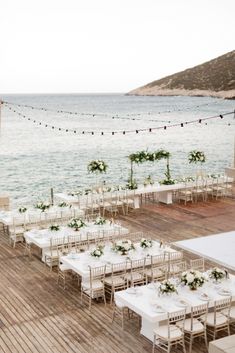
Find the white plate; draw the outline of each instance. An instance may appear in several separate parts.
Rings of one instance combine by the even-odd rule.
[[[160,307],[156,306],[158,307],[154,306],[156,307],[153,307],[153,311],[156,313],[165,313],[166,312],[164,308]]]
[[[199,297],[200,300],[206,301],[210,301],[211,299],[209,296],[205,297],[205,295],[204,297],[202,293]]]
[[[220,289],[218,292],[219,295],[224,296],[231,296],[231,294],[232,294],[230,290],[226,290]]]
[[[184,307],[184,308],[190,305],[186,302],[186,301],[182,299],[178,299],[177,301],[176,299],[176,305],[180,307]]]

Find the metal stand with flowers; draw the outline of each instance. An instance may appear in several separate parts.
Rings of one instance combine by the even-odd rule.
[[[203,151],[198,151],[194,150],[190,152],[189,151],[188,158],[189,164],[194,163],[196,165],[198,165],[199,163],[200,166],[199,171],[197,168],[196,175],[198,176],[202,176],[202,164],[205,163],[206,159],[206,157]]]
[[[90,162],[87,167],[89,173],[92,173],[96,175],[96,186],[98,186],[98,175],[101,174],[106,173],[108,166],[103,160],[94,160]]]
[[[170,153],[167,151],[161,149],[154,152],[142,151],[134,153],[128,156],[129,159],[131,164],[130,173],[130,177],[128,181],[127,187],[130,189],[135,189],[137,188],[137,184],[135,179],[133,178],[134,174],[133,166],[136,164],[138,165],[147,162],[152,162],[159,161],[162,159],[166,159],[167,161],[167,169],[165,174],[167,178],[161,183],[170,183],[172,184],[173,182],[170,175],[170,170],[169,163]],[[148,178],[150,184],[152,184],[152,180],[150,175]]]

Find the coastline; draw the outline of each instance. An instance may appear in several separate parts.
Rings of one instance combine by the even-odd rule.
[[[220,91],[216,92],[217,91],[203,90],[197,90],[175,89],[164,89],[159,86],[158,87],[154,86],[156,87],[149,87],[139,88],[126,93],[126,95],[130,96],[134,95],[135,96],[186,96],[205,97],[209,97],[225,99],[231,99],[231,100],[235,99],[235,90],[224,91]]]

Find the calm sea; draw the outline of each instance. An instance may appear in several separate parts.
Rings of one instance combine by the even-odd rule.
[[[16,95],[2,96],[1,98],[13,103],[30,105],[50,109],[47,111],[18,107],[17,110],[26,116],[25,120],[3,106],[2,111],[2,125],[0,141],[0,193],[8,193],[15,204],[23,204],[42,199],[48,198],[52,186],[55,192],[76,189],[80,187],[87,187],[95,182],[95,176],[87,174],[87,164],[94,159],[102,159],[106,161],[109,167],[106,175],[101,177],[108,184],[125,184],[129,174],[129,164],[127,156],[131,153],[144,149],[151,151],[164,148],[172,153],[171,168],[173,178],[188,175],[192,175],[195,171],[195,166],[189,165],[187,158],[188,152],[194,149],[204,151],[207,158],[204,168],[208,173],[223,172],[224,168],[232,163],[235,127],[234,115],[200,124],[192,124],[149,133],[120,134],[114,135],[104,133],[119,130],[125,131],[146,128],[152,128],[173,123],[177,123],[211,116],[234,110],[234,101],[222,100],[213,98],[193,97],[141,97],[127,96],[119,94],[93,95],[84,94],[82,95]],[[150,174],[154,180],[160,180],[164,178],[165,164],[164,160],[153,164],[148,163],[135,167],[135,176],[139,183]],[[46,123],[66,129],[75,129],[79,131],[93,131],[94,135],[83,135],[60,131],[45,127]],[[57,113],[58,109],[77,113],[78,114]],[[104,135],[99,134],[103,131]]]

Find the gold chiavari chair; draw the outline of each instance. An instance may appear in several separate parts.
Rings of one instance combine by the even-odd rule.
[[[104,284],[106,268],[106,264],[105,266],[95,267],[93,268],[89,266],[89,272],[90,276],[88,281],[82,281],[81,286],[81,301],[83,305],[83,299],[85,298],[88,300],[89,304],[89,310],[91,310],[92,300],[96,299],[101,298],[104,300],[105,306],[106,304],[105,291]]]
[[[171,277],[172,277],[176,278],[181,277],[182,272],[186,271],[187,269],[187,262],[185,261],[181,261],[179,262],[174,262],[170,264],[170,267],[168,273],[168,278]]]
[[[128,214],[129,209],[133,209],[135,204],[134,200],[135,196],[135,190],[126,190],[125,193],[124,199],[123,201],[126,208],[126,214]]]
[[[214,179],[214,181],[212,187],[213,191],[212,196],[216,198],[216,200],[221,197],[224,197],[225,193],[225,191],[224,178],[222,177],[217,177],[217,179]]]
[[[59,259],[58,250],[58,246],[60,245],[64,245],[65,240],[64,237],[59,237],[61,238],[51,238],[50,241],[50,245],[49,250],[44,252],[44,259],[45,265],[49,265],[51,272],[53,267],[58,265],[58,257]]]
[[[129,269],[123,278],[127,281],[127,286],[131,286],[132,287],[137,285],[141,285],[145,284],[146,281],[145,276],[145,263],[146,259],[144,258],[145,259],[131,260],[130,261],[130,271]]]
[[[154,353],[155,349],[155,346],[169,353],[173,346],[181,346],[184,353],[186,353],[184,338],[184,328],[185,320],[186,310],[187,309],[173,312],[167,314],[167,325],[162,325],[154,329],[154,333],[153,346],[152,352]],[[181,329],[176,324],[181,321]]]
[[[204,272],[205,270],[205,263],[204,258],[198,258],[196,259],[190,260],[190,269],[197,270],[201,272]]]
[[[58,264],[57,282],[58,286],[62,280],[63,285],[63,289],[67,288],[66,287],[67,278],[70,277],[71,279],[72,275],[72,270],[66,265],[61,262],[61,256],[64,256],[68,254],[70,250],[68,246],[68,244],[61,244],[57,246]]]
[[[179,190],[178,197],[178,202],[182,201],[180,200],[184,201],[185,205],[186,205],[187,202],[193,202],[193,187],[190,185],[189,187],[187,183],[185,183],[185,187],[183,189]]]
[[[13,216],[12,226],[9,226],[9,238],[10,244],[14,249],[15,247],[17,242],[22,242],[24,239],[23,234],[25,230],[25,214],[23,214],[19,216]]]
[[[192,190],[193,198],[196,203],[201,196],[202,201],[206,200],[205,199],[204,194],[205,196],[205,189],[204,191],[205,182],[203,178],[198,178],[200,177],[196,178],[195,184]]]
[[[230,335],[230,323],[229,321],[231,305],[232,297],[228,297],[228,298],[215,301],[214,303],[214,307],[213,312],[209,312],[206,317],[201,315],[200,319],[203,323],[204,322],[207,328],[207,334],[213,337],[214,341],[218,332],[226,330],[228,335]],[[223,315],[226,310],[227,315]]]
[[[126,288],[126,284],[125,277],[127,269],[127,261],[126,261],[119,263],[115,263],[111,265],[111,275],[106,276],[104,281],[105,287],[105,292],[109,294],[110,296],[110,304],[112,304],[113,298],[116,291],[125,289]]]
[[[156,280],[158,280],[160,281],[165,279],[167,275],[168,269],[168,265],[169,264],[165,263],[165,254],[162,254],[158,255],[152,255],[151,257],[151,261],[150,268],[146,270],[145,269],[146,283],[152,282]]]
[[[204,337],[206,349],[207,349],[207,334],[205,322],[204,324],[199,320],[202,315],[205,319],[206,322],[206,320],[208,312],[208,303],[204,304],[203,304],[196,306],[191,307],[191,310],[190,317],[185,319],[184,326],[184,334],[185,342],[189,343],[189,353],[193,352],[192,351],[192,346],[194,338],[199,337]],[[182,328],[182,322],[180,321],[175,324],[180,328]]]

